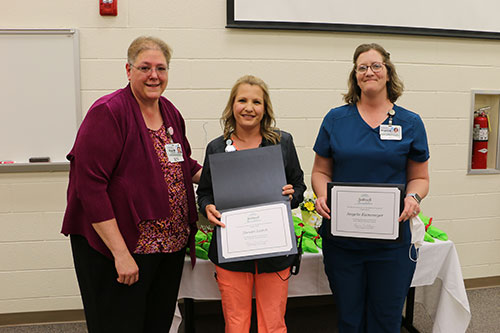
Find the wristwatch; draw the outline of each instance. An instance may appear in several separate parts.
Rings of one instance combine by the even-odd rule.
[[[422,199],[419,195],[418,193],[408,193],[406,196],[408,197],[409,196],[413,197],[417,202],[419,204],[421,203]]]

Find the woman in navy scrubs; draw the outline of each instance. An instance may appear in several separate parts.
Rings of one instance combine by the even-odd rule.
[[[353,61],[354,65],[349,77],[349,91],[344,95],[345,105],[332,109],[323,120],[314,148],[316,154],[312,172],[312,186],[317,196],[316,209],[325,219],[330,219],[330,211],[327,205],[327,182],[344,182],[407,184],[404,207],[399,219],[403,226],[402,242],[371,242],[359,239],[332,237],[327,229],[327,220],[322,229],[325,270],[339,311],[339,332],[393,332],[400,332],[402,309],[415,269],[414,252],[410,245],[409,219],[420,212],[420,200],[427,195],[429,184],[428,166],[429,152],[424,124],[417,114],[394,104],[403,91],[403,84],[397,74],[388,52],[379,44],[361,44],[354,52]],[[383,130],[389,128],[396,129],[388,136]]]

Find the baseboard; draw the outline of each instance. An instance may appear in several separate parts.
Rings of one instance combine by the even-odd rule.
[[[85,321],[85,318],[83,310],[62,310],[60,311],[50,311],[34,312],[16,313],[0,314],[0,326],[21,325],[35,324],[45,323]]]
[[[500,276],[493,276],[491,277],[476,278],[470,279],[465,279],[464,282],[466,289],[478,289],[482,288],[499,287],[500,285]]]

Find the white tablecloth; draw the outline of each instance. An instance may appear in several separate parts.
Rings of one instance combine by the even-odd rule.
[[[450,241],[436,241],[436,243],[425,243],[420,250],[420,254],[412,284],[416,289],[416,302],[422,303],[434,321],[433,333],[465,332],[471,317],[469,305],[462,276],[460,265],[454,244]],[[196,300],[220,300],[220,294],[214,276],[214,265],[209,261],[198,259],[195,267],[192,271],[189,259],[186,259],[178,298],[192,298]],[[317,254],[305,253],[302,258],[300,273],[290,279],[289,290],[289,297],[314,296],[331,294],[326,275],[325,276],[321,252]],[[181,317],[178,308],[169,333],[176,333],[181,322]]]
[[[471,314],[458,257],[454,244],[450,241],[445,242],[436,240],[436,243],[425,243],[420,252],[420,257],[417,264],[415,274],[412,282],[412,286],[423,288],[416,288],[416,294],[415,301],[423,304],[427,311],[431,316],[434,322],[433,329],[433,333],[465,332],[469,324],[471,318]]]

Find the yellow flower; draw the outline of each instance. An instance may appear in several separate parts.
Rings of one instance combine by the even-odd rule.
[[[304,206],[307,210],[307,211],[311,212],[315,210],[315,206],[314,203],[309,201],[310,202],[306,202],[305,201]]]

